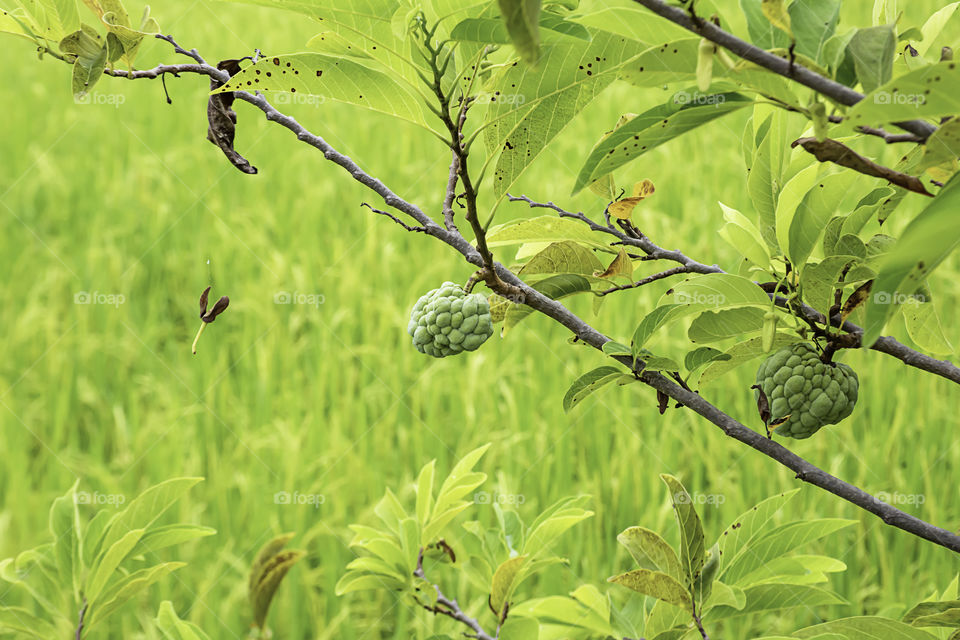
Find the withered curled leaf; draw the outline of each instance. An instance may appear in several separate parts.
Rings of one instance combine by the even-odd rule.
[[[234,149],[234,142],[236,130],[237,116],[232,107],[235,97],[233,92],[210,94],[207,107],[208,127],[207,139],[220,148],[229,161],[242,172],[253,175],[259,171]],[[231,76],[240,71],[239,60],[230,59],[219,62],[216,68],[227,71]],[[211,77],[210,88],[212,92],[225,84]]]

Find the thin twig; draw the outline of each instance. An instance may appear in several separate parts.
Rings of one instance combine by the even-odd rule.
[[[88,607],[87,599],[83,597],[82,606],[79,612],[78,621],[78,625],[76,629],[75,636],[75,640],[81,640],[82,638],[85,622],[85,618]]]
[[[704,640],[709,640],[707,633],[704,628],[700,617],[696,613],[692,613],[692,617],[695,622],[699,632],[703,639]]]
[[[444,615],[470,628],[474,633],[467,636],[479,640],[496,640],[494,637],[485,632],[479,621],[463,612],[455,599],[451,599],[445,596],[438,585],[433,584],[437,596],[436,605],[432,606],[420,603],[421,607],[435,614]],[[413,575],[427,581],[423,567],[424,550],[421,548],[418,556],[417,567]]]
[[[365,202],[360,205],[366,207],[375,213],[385,216],[392,220],[406,230],[412,232],[426,232],[425,228],[421,226],[412,226],[408,225],[392,214],[386,211],[374,207]]]
[[[626,285],[616,285],[608,289],[598,292],[598,296],[605,296],[618,291],[622,291],[637,288],[674,275],[690,272],[688,268],[684,266],[678,266],[652,275]]]

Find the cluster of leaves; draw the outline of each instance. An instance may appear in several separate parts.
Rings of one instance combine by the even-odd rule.
[[[551,548],[557,538],[571,527],[594,514],[584,508],[585,497],[564,499],[548,508],[527,526],[516,511],[506,509],[496,500],[478,500],[475,492],[486,480],[486,475],[473,469],[490,445],[486,445],[465,454],[435,491],[436,472],[434,460],[425,465],[417,476],[415,508],[409,511],[390,489],[373,510],[383,526],[351,525],[354,537],[350,544],[361,555],[350,563],[337,585],[337,594],[369,589],[388,589],[400,591],[419,606],[432,610],[437,606],[438,591],[423,572],[452,566],[460,570],[479,593],[486,594],[490,610],[502,626],[500,638],[524,638],[531,621],[513,613],[512,602],[518,586],[547,567],[566,560],[552,553]],[[460,534],[451,526],[460,514],[489,501],[496,515],[496,526],[489,527],[476,520],[463,522]]]
[[[213,529],[185,523],[159,524],[160,517],[193,486],[200,482],[200,478],[180,478],[167,481],[146,490],[122,510],[102,509],[89,519],[82,518],[76,486],[52,504],[49,519],[52,541],[0,562],[0,579],[9,584],[13,598],[27,606],[0,606],[0,634],[11,633],[44,640],[69,637],[86,638],[91,630],[101,630],[104,621],[130,600],[185,564],[171,561],[157,562],[157,551],[215,533]]]
[[[13,0],[14,7],[6,8],[0,7],[0,30],[29,40],[36,46],[40,55],[48,54],[73,64],[72,90],[75,100],[83,100],[106,69],[120,63],[132,69],[143,38],[159,32],[159,26],[147,5],[138,25],[133,23],[121,0],[81,0],[92,13],[97,27],[82,20],[77,0],[36,1]]]

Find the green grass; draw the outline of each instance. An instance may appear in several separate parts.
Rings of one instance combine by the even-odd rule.
[[[597,584],[630,564],[614,540],[620,530],[637,523],[676,536],[660,472],[680,476],[691,492],[722,495],[725,504],[701,509],[709,539],[755,501],[800,484],[791,474],[683,409],[659,417],[653,393],[639,386],[604,392],[566,416],[559,405],[565,389],[578,374],[603,362],[598,353],[568,344],[565,330],[537,316],[468,357],[432,361],[412,349],[404,327],[415,297],[446,279],[465,281],[472,272],[451,250],[359,207],[377,201],[342,171],[243,104],[237,147],[262,173],[242,176],[205,140],[204,79],[186,76],[166,81],[174,104],[167,107],[159,82],[104,79],[96,92],[125,96],[122,106],[72,104],[67,67],[50,59],[39,65],[28,45],[7,40],[7,59],[0,76],[5,116],[0,122],[0,264],[7,283],[0,290],[0,322],[6,334],[0,372],[0,558],[47,540],[46,507],[79,477],[81,490],[128,496],[171,476],[200,475],[207,479],[178,506],[178,518],[211,526],[220,533],[174,551],[188,565],[133,606],[96,638],[158,638],[148,622],[163,598],[217,639],[243,638],[247,629],[246,570],[257,548],[276,533],[294,530],[310,558],[290,574],[270,615],[276,638],[422,638],[455,628],[381,592],[335,597],[334,585],[350,558],[348,523],[372,521],[372,506],[388,486],[408,500],[417,468],[434,457],[444,473],[459,456],[483,442],[495,443],[482,463],[490,489],[525,496],[521,512],[529,518],[561,496],[590,493],[596,516],[562,538],[557,548],[571,563],[522,588],[522,596],[565,593],[584,581]],[[866,490],[924,495],[923,505],[906,507],[927,520],[953,529],[960,518],[955,479],[960,468],[955,386],[876,353],[854,353],[845,358],[860,372],[862,396],[852,419],[809,440],[787,443],[801,456]],[[736,254],[714,234],[722,219],[717,200],[749,212],[738,150],[746,115],[736,115],[660,148],[621,171],[623,183],[650,177],[658,191],[635,218],[656,242],[729,267]],[[805,487],[782,517],[838,516],[859,519],[859,525],[812,548],[842,558],[849,570],[831,581],[850,605],[795,612],[760,623],[768,632],[852,614],[894,613],[947,583],[958,568],[953,554],[895,529],[815,488]],[[438,214],[449,156],[419,130],[340,105],[290,106],[292,114],[407,198]],[[294,15],[214,3],[176,0],[155,8],[164,30],[212,60],[250,52],[296,50],[316,29]],[[514,191],[596,213],[601,203],[589,193],[567,197],[588,148],[624,112],[639,112],[664,96],[618,87],[590,107],[535,164]],[[625,340],[668,284],[609,299],[600,316],[592,319],[588,300],[573,300],[572,307],[614,338]],[[716,405],[751,425],[756,423],[749,366],[704,391]],[[932,286],[950,339],[959,342],[956,259],[940,268]],[[196,298],[213,277],[213,296],[230,295],[231,308],[205,332],[195,357],[188,350],[198,325]],[[277,491],[323,494],[320,507],[275,505]],[[118,306],[74,304],[78,291],[125,296]],[[682,355],[685,334],[680,326],[655,339],[661,349]],[[324,296],[318,306],[274,304],[278,292]],[[145,45],[140,65],[174,59],[166,44]],[[504,205],[497,220],[530,214],[520,205]],[[900,226],[921,204],[911,200],[891,222]],[[477,516],[489,520],[493,509],[479,505]],[[482,594],[469,606],[482,615]]]

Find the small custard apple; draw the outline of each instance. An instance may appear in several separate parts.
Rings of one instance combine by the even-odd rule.
[[[489,305],[485,297],[480,293],[467,294],[457,283],[445,282],[442,286],[423,295],[414,305],[408,326],[408,332],[412,337],[414,346],[421,352],[439,358],[475,350],[493,334],[493,328]]]
[[[789,416],[787,420],[775,428],[775,433],[800,439],[807,438],[824,426],[837,423],[851,414],[857,401],[859,382],[856,373],[847,365],[839,363],[823,363],[814,345],[800,341],[777,351],[764,361],[758,369],[756,381],[768,399],[771,418],[774,421]]]

